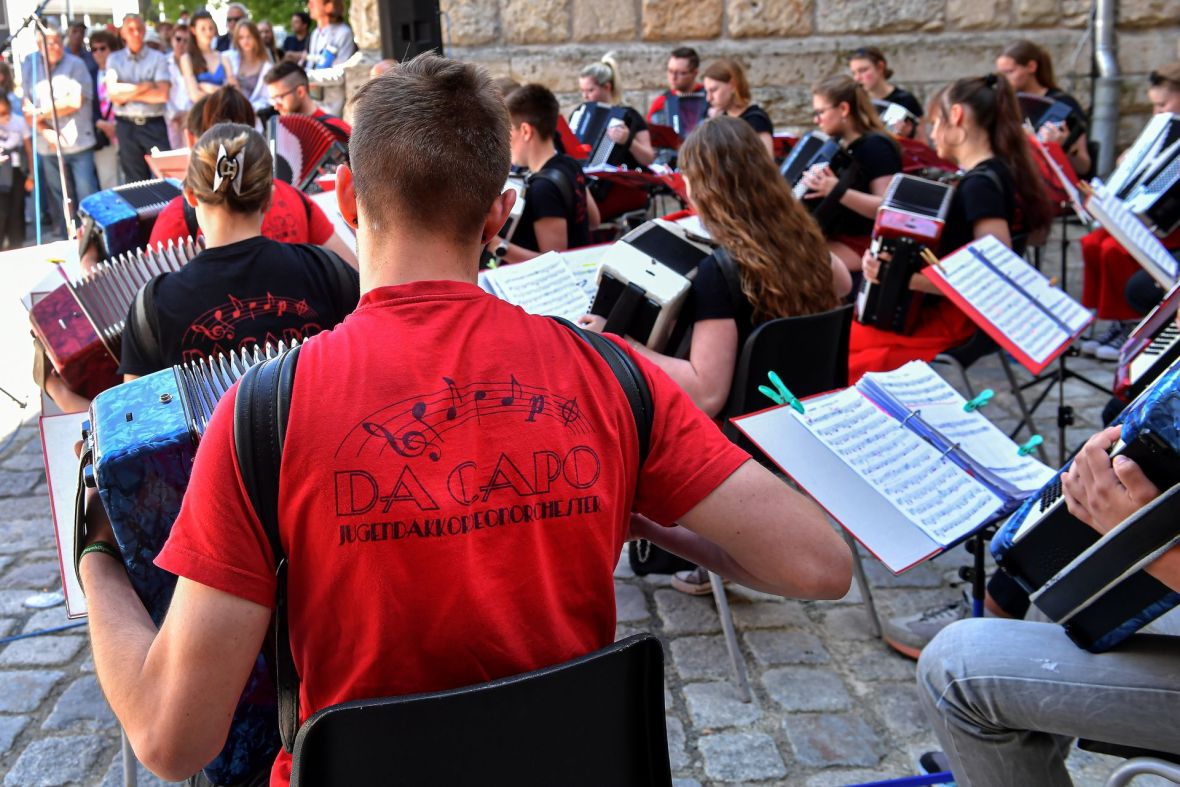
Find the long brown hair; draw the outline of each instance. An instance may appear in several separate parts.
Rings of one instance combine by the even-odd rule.
[[[679,151],[680,166],[690,183],[692,202],[713,239],[727,250],[741,271],[742,291],[753,307],[755,321],[817,313],[836,307],[837,301],[832,280],[830,256],[824,238],[809,214],[794,198],[786,181],[780,176],[762,141],[745,120],[721,115],[703,122],[693,131]]]
[[[198,21],[207,19],[214,27],[214,38],[212,44],[215,52],[216,46],[217,26],[210,13],[205,10],[194,12],[190,18],[189,26],[190,34],[187,50],[192,64],[194,75],[208,72],[204,54],[197,40],[196,30]]]
[[[1010,58],[1019,65],[1026,66],[1030,63],[1035,62],[1037,67],[1035,73],[1036,80],[1041,86],[1051,90],[1059,90],[1055,77],[1051,56],[1044,48],[1029,40],[1023,39],[1010,44],[1002,51],[1000,56]]]
[[[972,115],[976,124],[986,131],[993,155],[1004,162],[1010,169],[1014,182],[1025,231],[1033,231],[1047,227],[1052,220],[1050,205],[1039,169],[1034,162],[1028,139],[1022,124],[1022,115],[1015,93],[1006,78],[998,74],[991,74],[985,77],[966,78],[958,80],[940,91],[931,102],[930,111],[932,119],[936,115],[948,119],[952,105],[960,104]]]
[[[844,102],[850,106],[849,119],[856,133],[862,135],[872,131],[885,132],[885,129],[865,89],[848,75],[836,75],[820,81],[813,86],[812,94],[822,97],[835,107]]]
[[[710,63],[701,75],[701,79],[708,78],[729,84],[733,89],[739,105],[744,107],[750,104],[752,100],[750,87],[742,65],[737,60],[730,58],[720,58]]]

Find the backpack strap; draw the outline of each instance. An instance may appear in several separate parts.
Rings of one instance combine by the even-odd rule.
[[[195,210],[182,195],[181,199],[182,211],[188,236],[195,240],[198,236],[199,228]]]
[[[331,284],[338,315],[342,317],[352,312],[358,303],[360,295],[358,272],[335,253],[321,246],[309,243],[299,245],[306,249],[328,274]]]
[[[163,363],[155,320],[156,310],[154,301],[155,289],[161,278],[168,274],[158,274],[138,290],[132,303],[131,317],[135,325],[135,332],[143,358],[162,368],[167,365]]]
[[[549,169],[542,169],[532,175],[529,180],[541,179],[549,182],[555,186],[561,194],[567,218],[575,214],[576,197],[574,187],[564,173],[559,170]]]
[[[287,607],[287,559],[280,539],[278,518],[279,484],[283,445],[300,346],[291,349],[248,369],[241,379],[236,396],[233,429],[235,456],[248,499],[266,534],[275,560],[276,572],[276,596],[274,613],[264,652],[277,690],[279,730],[284,749],[292,753],[298,726],[300,681],[290,648]]]
[[[597,333],[585,331],[564,318],[554,316],[550,318],[570,329],[594,349],[607,363],[626,396],[634,417],[639,443],[639,464],[641,469],[649,454],[654,413],[650,389],[642,372],[631,356],[613,342]]]

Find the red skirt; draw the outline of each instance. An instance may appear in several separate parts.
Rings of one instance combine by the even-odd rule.
[[[965,343],[976,330],[975,324],[947,298],[926,293],[917,326],[912,334],[904,335],[879,329],[853,321],[849,349],[849,383],[853,384],[866,372],[891,371],[910,361],[917,360],[929,361],[939,354]]]
[[[1083,281],[1082,304],[1088,308],[1097,309],[1097,318],[1108,320],[1138,320],[1142,316],[1127,304],[1125,293],[1127,281],[1141,267],[1115,238],[1102,228],[1084,236],[1081,240],[1083,263]],[[1173,249],[1180,244],[1180,230],[1162,241],[1166,248]]]

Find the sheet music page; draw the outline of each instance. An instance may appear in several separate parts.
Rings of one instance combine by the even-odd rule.
[[[989,235],[975,241],[942,260],[940,265],[925,269],[932,281],[945,283],[980,313],[986,323],[998,331],[1037,364],[1045,363],[1058,350],[1063,347],[1093,319],[1091,313],[1061,290],[1053,286],[1047,278],[993,236]]]
[[[610,248],[610,244],[604,244],[595,246],[583,247],[559,252],[578,285],[592,302],[597,290],[598,273],[605,253]]]
[[[1164,140],[1164,134],[1174,115],[1170,113],[1161,113],[1152,116],[1133,144],[1122,156],[1114,171],[1107,180],[1107,185],[1111,192],[1117,194],[1131,177],[1140,171],[1142,163],[1158,153]]]
[[[847,465],[936,543],[944,546],[969,533],[984,523],[1001,508],[1002,500],[951,461],[943,458],[933,447],[877,408],[854,387],[834,394],[807,400],[805,414],[789,412]]]
[[[336,234],[341,238],[354,254],[356,253],[356,232],[344,219],[340,211],[335,192],[322,192],[308,197],[321,208],[331,221]]]
[[[51,508],[59,556],[63,591],[65,596],[67,616],[71,619],[86,616],[86,603],[74,570],[75,538],[74,523],[79,461],[74,451],[74,444],[81,437],[81,425],[88,417],[88,412],[83,412],[41,417],[39,422]]]
[[[1154,234],[1117,197],[1112,190],[1104,187],[1096,180],[1095,196],[1088,201],[1087,207],[1099,222],[1136,260],[1150,275],[1166,289],[1175,284],[1180,277],[1180,265]]]
[[[580,286],[561,255],[555,252],[548,252],[531,260],[502,266],[486,272],[486,277],[504,300],[519,306],[530,314],[560,316],[570,320],[575,320],[588,312],[591,301]]]
[[[967,401],[925,362],[913,361],[889,373],[867,373],[857,387],[865,385],[866,380],[888,392],[910,412],[917,412],[924,423],[932,427],[953,443],[957,443],[971,459],[1025,496],[1036,492],[1052,479],[1054,471],[1032,456],[1020,456],[1017,444],[985,417],[986,407],[968,412],[963,409]]]

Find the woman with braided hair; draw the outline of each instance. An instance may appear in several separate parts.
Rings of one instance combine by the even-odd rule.
[[[121,372],[129,379],[175,364],[277,340],[302,339],[334,326],[353,310],[359,297],[359,277],[355,270],[329,250],[307,244],[282,243],[262,236],[261,226],[272,199],[272,158],[266,141],[252,127],[234,123],[218,123],[203,133],[193,147],[184,184],[184,199],[194,208],[205,239],[205,249],[180,270],[155,277],[140,291],[128,317],[122,344]],[[148,318],[145,325],[135,318],[141,299]]]

